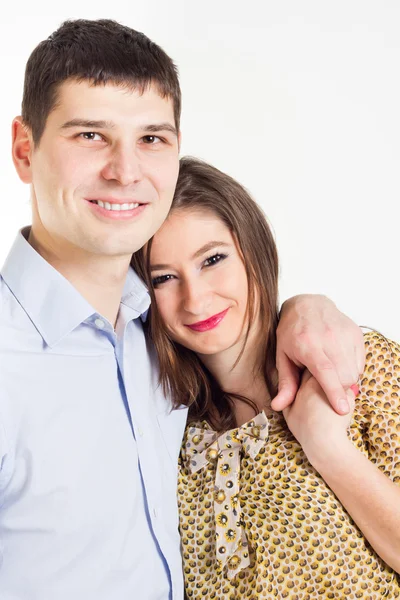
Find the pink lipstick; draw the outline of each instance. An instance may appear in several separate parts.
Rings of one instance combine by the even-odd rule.
[[[195,331],[202,332],[208,331],[218,326],[225,316],[229,309],[225,309],[225,310],[213,316],[206,320],[191,324],[186,324],[185,326]]]

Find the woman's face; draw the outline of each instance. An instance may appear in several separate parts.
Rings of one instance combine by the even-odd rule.
[[[242,344],[246,329],[246,310],[248,298],[248,282],[243,262],[230,231],[220,219],[210,211],[177,210],[170,215],[154,237],[150,257],[153,283],[158,310],[169,334],[172,339],[200,355],[210,355],[222,352],[238,344]]]

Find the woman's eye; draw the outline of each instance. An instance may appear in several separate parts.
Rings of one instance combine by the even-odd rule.
[[[223,260],[228,256],[224,254],[216,254],[208,258],[204,261],[204,266],[207,267],[212,266],[218,263]]]
[[[173,275],[167,274],[165,275],[161,275],[153,278],[152,281],[152,286],[155,288],[160,285],[164,283],[169,280],[174,278]]]

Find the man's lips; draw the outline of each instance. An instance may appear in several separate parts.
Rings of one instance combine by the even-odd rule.
[[[185,326],[195,331],[204,332],[212,329],[218,326],[225,316],[229,309],[229,308],[219,313],[214,315],[208,319],[192,324],[186,324]]]
[[[111,196],[96,195],[96,196],[91,197],[85,199],[91,202],[99,201],[106,202],[113,204],[136,203],[144,203],[131,196],[130,197],[122,198]]]
[[[117,199],[109,197],[101,197],[103,198],[86,199],[96,213],[97,214],[112,220],[128,220],[139,215],[145,209],[146,204],[138,202],[133,199]]]

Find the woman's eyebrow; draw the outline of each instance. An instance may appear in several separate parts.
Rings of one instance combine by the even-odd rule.
[[[165,264],[155,264],[150,266],[150,271],[161,270],[165,270],[171,268],[171,265]]]
[[[210,241],[204,245],[192,255],[191,259],[195,259],[199,257],[206,252],[207,252],[215,247],[227,247],[231,245],[227,243],[222,241]]]

